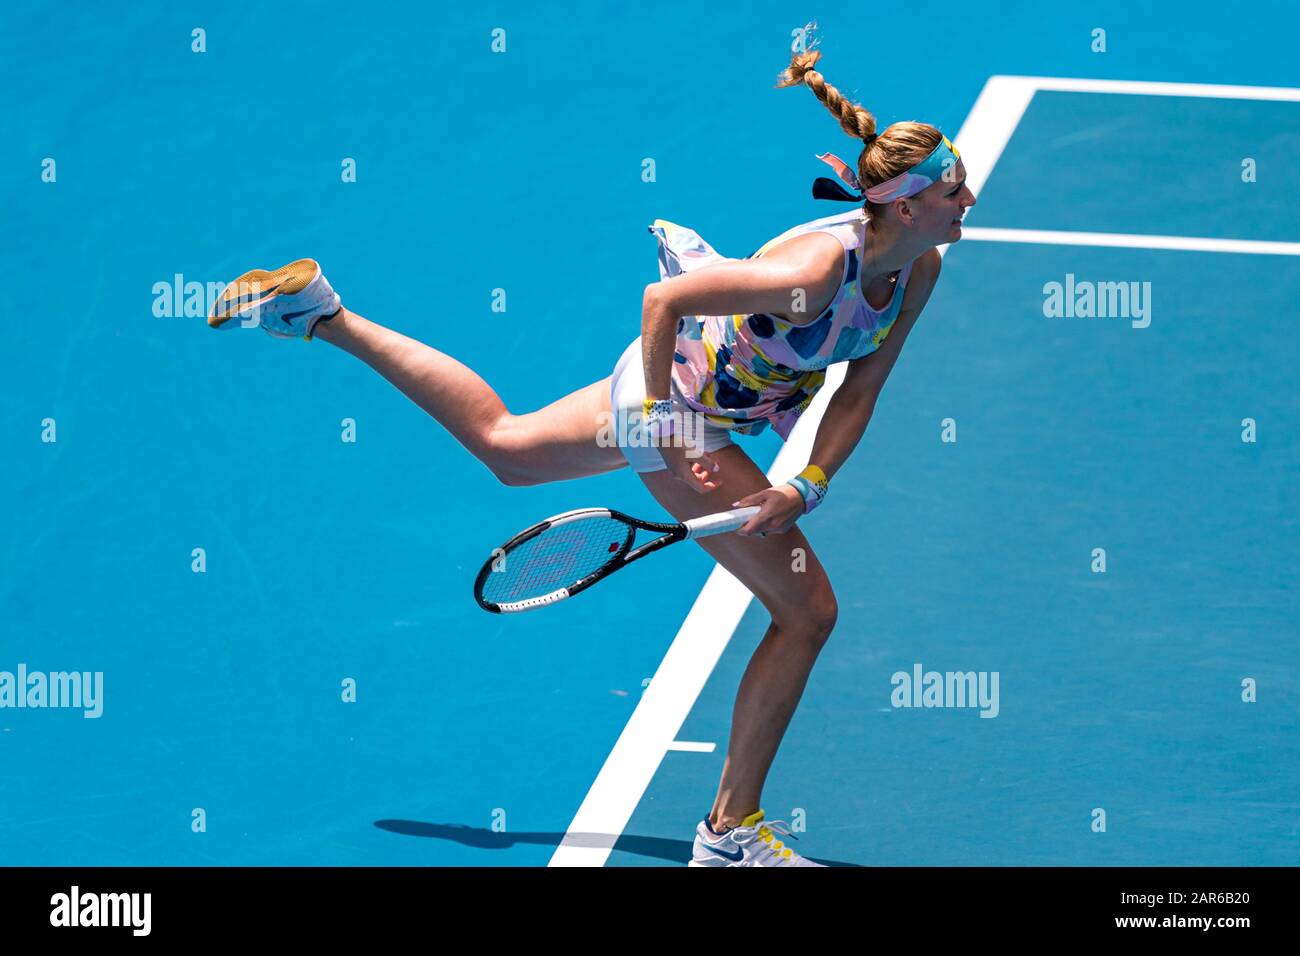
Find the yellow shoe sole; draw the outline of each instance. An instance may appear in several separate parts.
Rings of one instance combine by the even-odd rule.
[[[274,270],[254,269],[238,277],[225,288],[221,296],[214,305],[208,320],[208,326],[215,328],[253,308],[262,306],[279,296],[296,294],[308,285],[319,271],[317,261],[305,257]]]

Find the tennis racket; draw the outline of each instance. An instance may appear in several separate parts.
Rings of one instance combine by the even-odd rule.
[[[536,609],[572,597],[634,561],[677,542],[736,530],[761,509],[757,506],[748,506],[675,523],[648,522],[605,508],[585,508],[558,514],[521,532],[494,551],[477,576],[474,591],[478,604],[491,613],[510,613]],[[638,529],[657,533],[661,536],[633,549]]]

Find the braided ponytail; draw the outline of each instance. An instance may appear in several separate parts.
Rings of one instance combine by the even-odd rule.
[[[875,116],[865,108],[846,99],[815,67],[821,57],[821,51],[809,49],[793,54],[788,68],[778,75],[777,88],[806,85],[836,118],[846,133],[865,144],[857,163],[857,176],[864,189],[889,180],[923,161],[940,143],[943,134],[933,125],[911,121],[902,121],[891,124],[883,133],[878,134]],[[865,207],[874,215],[882,213],[884,208],[868,202]]]
[[[871,112],[845,98],[836,87],[828,83],[815,66],[821,56],[821,51],[813,50],[794,54],[789,67],[778,76],[778,89],[802,84],[808,86],[822,103],[836,116],[845,132],[857,139],[869,142],[876,138],[876,120]]]

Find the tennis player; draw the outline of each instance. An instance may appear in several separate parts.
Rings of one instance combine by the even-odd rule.
[[[696,827],[692,866],[818,866],[785,844],[782,821],[765,821],[760,799],[766,776],[818,655],[837,621],[837,602],[826,572],[796,522],[826,498],[829,483],[858,444],[872,416],[879,395],[939,276],[941,258],[936,246],[961,239],[961,218],[974,202],[958,152],[938,128],[918,122],[897,122],[878,134],[873,114],[848,100],[815,69],[821,53],[811,49],[794,55],[777,86],[805,85],[863,147],[854,169],[830,153],[821,155],[841,181],[818,178],[813,196],[854,203],[853,210],[795,226],[741,260],[724,258],[691,230],[660,219],[649,228],[658,240],[661,280],[645,288],[640,336],[629,345],[610,375],[529,414],[513,415],[489,385],[458,360],[345,309],[314,261],[306,258],[274,271],[254,270],[234,281],[214,307],[209,325],[240,325],[250,316],[274,336],[320,338],[362,359],[430,414],[506,485],[523,486],[600,474],[630,465],[658,501],[679,521],[740,506],[760,505],[762,509],[737,531],[697,541],[763,603],[772,621],[741,679],[724,768],[712,810]],[[819,425],[807,467],[796,478],[775,487],[731,436],[756,434],[770,426],[785,440],[835,362],[849,363]],[[800,571],[791,556],[797,548],[807,557]]]

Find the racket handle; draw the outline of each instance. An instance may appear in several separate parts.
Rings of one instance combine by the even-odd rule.
[[[687,530],[686,539],[693,539],[733,531],[747,522],[749,518],[761,510],[759,506],[748,506],[704,516],[684,521],[683,525]]]

